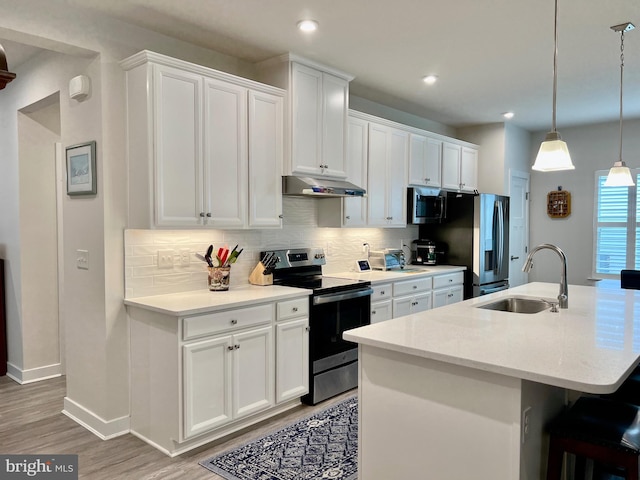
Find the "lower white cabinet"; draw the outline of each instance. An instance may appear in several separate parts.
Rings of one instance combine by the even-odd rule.
[[[203,444],[242,429],[298,405],[300,397],[309,392],[309,369],[308,294],[285,301],[259,302],[248,307],[212,311],[185,317],[181,317],[139,307],[128,307],[131,333],[131,403],[130,432],[171,456],[177,455]]]
[[[464,276],[463,272],[454,272],[454,273],[436,276],[433,279],[432,308],[435,308],[459,302],[463,300],[463,293]]]
[[[416,278],[406,281],[398,281],[393,284],[393,318],[420,312],[431,308],[431,299],[432,277],[421,278]]]
[[[184,406],[184,437],[188,438],[231,421],[270,407],[274,402],[273,373],[274,358],[273,349],[273,327],[270,325],[232,335],[227,335],[183,346]]]
[[[276,356],[276,403],[280,403],[291,399],[298,398],[308,393],[309,389],[309,302],[308,297],[277,303],[276,342],[277,347]]]
[[[393,318],[392,301],[393,287],[391,283],[372,285],[373,292],[371,298],[371,323],[378,323]]]

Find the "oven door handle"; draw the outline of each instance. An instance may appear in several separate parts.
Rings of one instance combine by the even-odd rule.
[[[313,304],[318,305],[342,301],[367,296],[373,295],[373,288],[367,288],[343,293],[333,294],[318,295],[313,297]]]

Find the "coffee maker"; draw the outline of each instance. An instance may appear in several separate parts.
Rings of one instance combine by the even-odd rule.
[[[427,239],[417,239],[412,242],[412,263],[418,265],[436,265],[437,261],[436,256],[436,243]]]

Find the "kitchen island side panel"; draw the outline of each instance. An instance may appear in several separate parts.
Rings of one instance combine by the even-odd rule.
[[[437,478],[441,480],[459,480],[463,478],[478,480],[511,480],[520,478],[520,440],[521,380],[364,345],[360,345],[359,426],[359,480],[386,480],[390,478]]]

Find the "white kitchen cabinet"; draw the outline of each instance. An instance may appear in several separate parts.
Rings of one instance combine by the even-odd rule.
[[[258,67],[262,80],[287,90],[289,95],[289,105],[287,115],[287,129],[288,139],[285,151],[284,174],[289,175],[293,174],[317,177],[346,178],[347,124],[349,83],[353,77],[343,72],[292,54],[287,54],[261,63]]]
[[[188,438],[222,425],[228,422],[268,408],[274,403],[273,382],[273,353],[272,326],[268,325],[258,328],[183,345],[184,407],[184,437]]]
[[[393,284],[393,318],[411,314],[427,310],[431,308],[431,301],[432,277],[421,278],[416,278],[405,281],[398,281]]]
[[[277,303],[276,341],[276,403],[300,397],[309,392],[309,322],[308,297]]]
[[[409,172],[408,184],[414,186],[441,187],[442,140],[422,135],[410,133]]]
[[[147,51],[143,51],[121,62],[127,73],[127,110],[130,199],[129,228],[177,227],[252,228],[281,227],[281,166],[284,153],[284,90]]]
[[[372,285],[373,292],[371,296],[371,324],[388,320],[393,317],[392,302],[393,290],[393,286],[390,282],[385,284]]]
[[[463,300],[463,294],[464,272],[456,272],[448,274],[433,276],[432,308],[434,308],[459,302]]]
[[[368,226],[387,227],[406,227],[406,173],[409,149],[409,134],[405,131],[385,125],[369,122],[368,182],[368,195],[367,199],[368,209]]]
[[[346,197],[342,198],[324,199],[318,207],[318,226],[325,227],[362,227],[367,225],[367,197]],[[347,176],[346,180],[360,187],[368,189],[367,180],[368,158],[368,121],[350,115],[348,119],[348,144],[346,170]]]
[[[474,192],[477,188],[477,163],[478,157],[477,150],[472,148],[444,141],[442,153],[442,188],[456,190]]]

